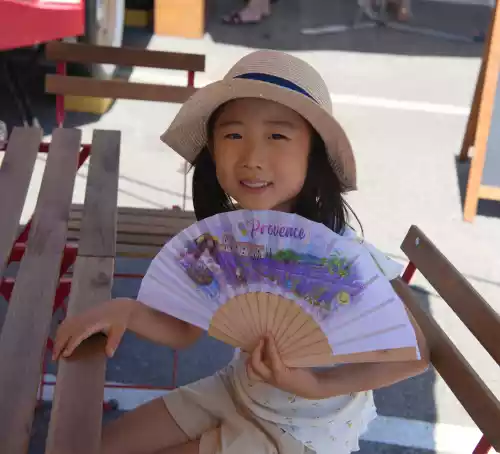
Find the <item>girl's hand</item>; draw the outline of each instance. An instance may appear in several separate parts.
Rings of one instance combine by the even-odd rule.
[[[283,362],[279,354],[274,338],[271,336],[266,336],[266,338],[261,340],[252,353],[247,362],[247,371],[249,378],[258,381],[264,381],[273,386],[290,393],[309,399],[316,399],[319,389],[319,384],[317,376],[312,371],[302,368],[289,368]]]
[[[133,301],[124,298],[107,301],[79,315],[65,319],[59,327],[56,336],[53,352],[52,360],[57,360],[60,356],[69,357],[78,346],[86,339],[97,333],[102,332],[107,336],[106,349],[106,353],[108,357],[112,357],[120,342],[127,328],[133,308]]]

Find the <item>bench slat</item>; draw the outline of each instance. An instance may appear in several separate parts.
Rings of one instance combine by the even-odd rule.
[[[66,235],[68,216],[72,198],[81,138],[81,132],[75,129],[69,130],[56,128],[54,132],[28,242],[28,248],[20,266],[4,324],[0,337],[0,362],[2,369],[0,376],[0,453],[26,454],[29,440],[41,370],[41,365],[52,316],[52,308],[58,280],[61,261]]]
[[[101,441],[102,409],[104,395],[106,356],[104,351],[105,341],[104,336],[98,335],[91,338],[81,344],[70,358],[59,360],[56,386],[46,447],[46,454],[99,454]],[[110,300],[114,266],[114,258],[77,257],[68,307],[68,316],[73,316],[100,302]]]
[[[121,257],[132,258],[138,258],[151,259],[155,257],[159,252],[161,250],[161,246],[135,245],[122,244],[118,243],[117,246],[117,255]]]
[[[170,218],[189,219],[196,223],[195,215],[193,211],[186,211],[179,209],[169,209],[165,208],[161,209],[155,208],[131,207],[125,206],[118,207],[118,212],[121,219],[124,216],[129,216],[131,220],[125,222],[134,223],[141,223],[141,219],[147,216],[151,218],[157,218],[161,220],[165,218]],[[71,208],[70,219],[81,219],[83,207],[83,204],[73,204]],[[149,218],[148,220],[145,222],[149,222]]]
[[[117,233],[117,244],[140,245],[145,245],[152,246],[161,247],[175,234],[167,235],[150,235],[145,233],[143,234],[135,234]],[[81,232],[72,230],[68,232],[68,240],[78,242],[81,237]]]
[[[162,236],[174,234],[190,226],[193,223],[187,219],[165,218],[161,219],[150,217],[145,217],[142,223],[127,223],[127,217],[119,216],[119,221],[118,232],[121,233],[142,234],[153,235],[158,235]],[[81,226],[81,220],[70,220],[68,224],[70,230],[80,230]],[[151,224],[146,223],[150,220]]]
[[[500,317],[478,293],[452,264],[448,260],[416,226],[412,226],[402,244],[401,248],[411,261],[447,303],[498,364],[500,364]]]
[[[153,258],[165,243],[182,230],[188,227],[195,221],[194,213],[167,209],[163,210],[146,208],[126,207],[118,207],[117,238],[117,254],[121,256]],[[78,241],[80,234],[82,211],[82,205],[74,204],[70,213],[69,230],[69,238],[73,241]]]
[[[500,404],[494,395],[474,370],[434,319],[421,307],[409,287],[397,284],[395,289],[410,311],[421,329],[429,346],[431,355],[431,362],[482,432],[495,449],[500,452]]]
[[[85,215],[81,221],[81,240],[79,246],[78,255],[83,256],[106,257],[116,257],[116,239],[117,201],[119,166],[121,131],[97,130],[93,133],[92,150],[88,173],[84,210]]]
[[[48,60],[57,61],[63,61],[83,63],[107,63],[116,65],[129,67],[133,66],[194,71],[205,71],[205,56],[203,55],[158,51],[125,47],[98,46],[81,43],[65,43],[53,41],[46,44],[45,53]]]
[[[67,95],[88,96],[92,97],[118,99],[129,99],[160,102],[181,103],[185,102],[197,89],[193,87],[174,86],[140,83],[135,83],[122,80],[101,80],[85,77],[53,75],[47,75],[45,79],[45,91],[49,93]]]
[[[14,242],[17,236],[18,228],[30,182],[37,154],[42,137],[42,130],[38,128],[29,128],[15,127],[12,132],[0,170],[0,281],[2,276]]]

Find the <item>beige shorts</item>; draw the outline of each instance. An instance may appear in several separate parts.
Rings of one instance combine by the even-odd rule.
[[[191,440],[200,439],[199,454],[305,454],[314,453],[300,442],[274,424],[257,417],[240,405],[235,396],[231,379],[222,371],[214,375],[175,390],[164,396],[164,400],[168,410],[179,426]]]

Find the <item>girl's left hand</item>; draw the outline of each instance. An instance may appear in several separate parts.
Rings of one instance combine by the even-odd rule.
[[[317,397],[320,385],[317,376],[310,370],[303,368],[291,368],[286,366],[283,362],[279,354],[275,341],[272,336],[266,336],[266,339],[261,339],[259,343],[252,353],[247,362],[247,371],[249,378],[258,381],[264,381],[269,384],[282,390],[307,399],[316,399]]]

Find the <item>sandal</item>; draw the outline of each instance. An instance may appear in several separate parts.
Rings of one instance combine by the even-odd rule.
[[[222,18],[223,23],[231,25],[246,25],[253,24],[253,25],[261,23],[263,19],[269,16],[265,14],[261,16],[261,18],[257,20],[243,20],[240,12],[235,12],[230,15]]]
[[[405,2],[404,0],[389,0],[386,7],[388,15],[400,22],[406,22],[410,20],[411,14],[409,6],[409,2]]]
[[[409,10],[407,8],[403,7],[401,7],[398,12],[397,15],[397,20],[400,22],[408,22],[410,18],[411,14]]]

